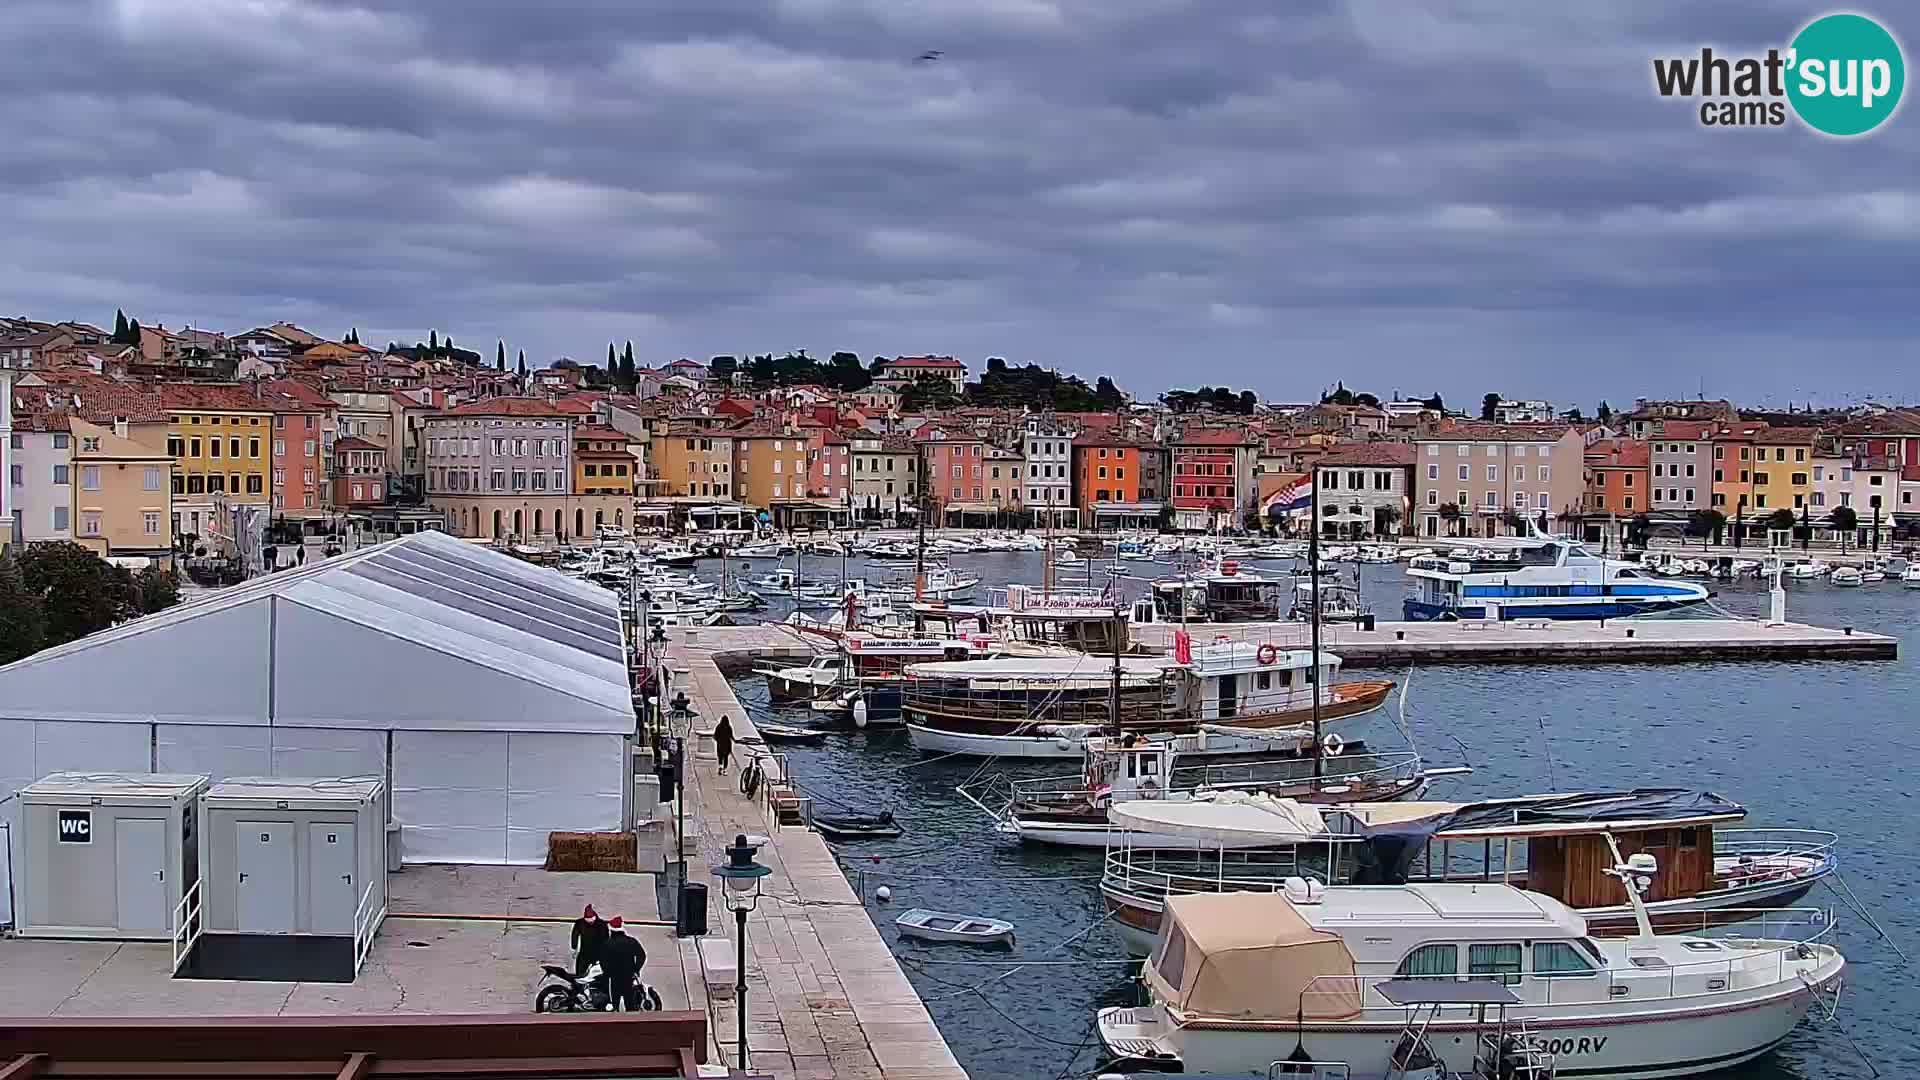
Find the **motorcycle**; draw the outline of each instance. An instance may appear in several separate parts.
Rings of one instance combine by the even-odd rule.
[[[608,982],[599,963],[589,965],[585,976],[576,976],[568,969],[554,965],[541,965],[545,977],[536,994],[534,1008],[537,1013],[612,1011]],[[640,984],[640,1008],[645,1011],[659,1011],[662,1007],[660,997],[656,989]]]

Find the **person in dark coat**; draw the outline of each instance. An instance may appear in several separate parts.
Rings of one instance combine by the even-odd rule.
[[[640,993],[637,982],[640,971],[644,964],[645,954],[637,941],[625,933],[622,916],[615,915],[607,924],[609,934],[602,959],[603,972],[608,981],[608,997],[611,1008],[615,1010],[638,1011],[640,1006]]]
[[[729,718],[723,715],[714,730],[714,736],[719,766],[719,773],[725,775],[733,748],[734,734]]]
[[[572,924],[571,945],[576,953],[575,971],[576,977],[584,976],[591,965],[603,958],[609,935],[609,926],[599,918],[593,906],[589,904],[584,907],[583,915]]]

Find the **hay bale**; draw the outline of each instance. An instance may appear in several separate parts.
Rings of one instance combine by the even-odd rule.
[[[549,851],[544,868],[550,871],[592,871],[633,873],[637,870],[637,836],[630,832],[602,832],[598,833],[554,832],[549,834]]]

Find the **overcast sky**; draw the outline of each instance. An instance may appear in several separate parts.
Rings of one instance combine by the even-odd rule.
[[[759,352],[951,353],[976,366],[989,354],[1115,379],[1138,394],[1212,382],[1295,400],[1333,383],[1466,402],[1489,390],[1585,406],[1649,395],[1843,401],[1870,394],[1920,399],[1915,332],[1920,118],[1909,104],[1874,136],[1831,141],[1801,129],[1703,130],[1691,105],[1653,95],[1650,57],[1782,45],[1821,8],[1789,3],[1413,3],[1133,0],[401,0],[354,5],[312,0],[7,0],[0,24],[0,311],[109,323],[117,306],[145,320],[237,330],[282,318],[377,345],[450,332],[464,346],[603,360],[607,340],[633,340],[642,362]]]

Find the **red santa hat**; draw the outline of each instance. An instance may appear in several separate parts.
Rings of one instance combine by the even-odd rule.
[[[594,908],[591,904],[587,904],[584,909],[582,918],[591,920],[597,918],[597,914]]]
[[[610,929],[615,931],[619,931],[623,929],[623,920],[621,916],[615,915],[609,920],[608,924]]]

